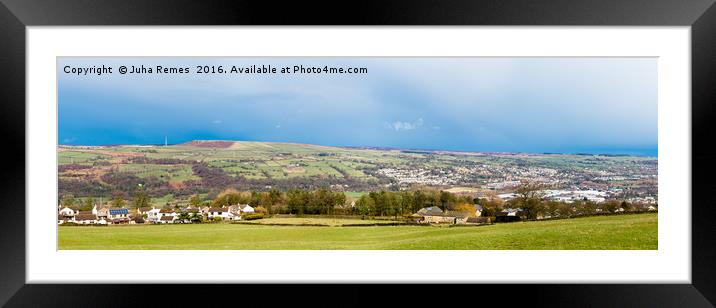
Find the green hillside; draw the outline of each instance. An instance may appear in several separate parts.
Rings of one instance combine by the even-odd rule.
[[[241,190],[265,190],[270,187],[286,190],[297,187],[312,189],[329,186],[345,191],[361,192],[385,189],[405,189],[412,185],[434,186],[441,189],[460,188],[486,188],[487,184],[518,180],[551,180],[565,188],[577,186],[593,189],[628,189],[633,196],[656,196],[657,157],[558,154],[483,153],[413,150],[348,148],[276,142],[222,141],[193,141],[184,144],[164,146],[58,146],[59,195],[89,196],[98,197],[113,191],[122,191],[131,196],[137,184],[144,184],[151,196],[157,198],[171,194],[180,201],[193,194],[203,194],[220,191],[229,187]]]

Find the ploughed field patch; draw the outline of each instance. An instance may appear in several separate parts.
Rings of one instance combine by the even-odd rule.
[[[188,146],[204,148],[228,148],[235,144],[233,143],[235,142],[227,141],[208,141],[196,140],[188,142],[187,142],[181,145]]]

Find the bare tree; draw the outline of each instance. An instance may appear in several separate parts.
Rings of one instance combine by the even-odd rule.
[[[520,196],[516,200],[519,205],[525,213],[528,219],[536,219],[544,210],[543,198],[544,196],[542,190],[546,188],[545,184],[534,182],[525,182],[516,189],[515,193]]]

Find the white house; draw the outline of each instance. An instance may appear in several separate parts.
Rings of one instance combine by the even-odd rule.
[[[252,208],[249,204],[245,204],[241,205],[240,203],[239,208],[240,206],[240,212],[243,213],[254,213],[255,211],[253,207]]]
[[[154,208],[146,212],[147,216],[147,221],[152,222],[158,222],[161,217],[160,211],[162,210]]]
[[[208,215],[208,219],[213,221],[214,217],[221,217],[223,221],[224,220],[230,220],[237,215],[232,214],[228,208],[210,208],[207,213]]]
[[[59,210],[59,215],[69,218],[73,217],[78,214],[79,211],[78,208],[63,207],[63,208]]]
[[[240,216],[241,212],[240,205],[236,204],[238,205],[232,205],[227,207],[228,211],[235,216]]]
[[[239,216],[243,213],[253,213],[255,212],[254,208],[247,204],[235,204],[237,205],[232,205],[228,207],[229,212],[230,212],[235,215]]]
[[[109,215],[109,207],[100,205],[99,208],[96,204],[93,206],[92,213],[98,217],[98,219],[106,219]]]

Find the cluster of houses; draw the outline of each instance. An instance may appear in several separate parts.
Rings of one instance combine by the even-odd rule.
[[[622,190],[620,189],[600,190],[596,189],[576,190],[568,190],[554,189],[552,190],[541,190],[542,197],[547,200],[557,201],[561,202],[570,203],[577,201],[590,201],[596,203],[601,203],[611,199],[622,199],[618,197]],[[630,197],[625,200],[632,203],[640,203],[650,205],[656,205],[658,202],[656,198],[652,196],[645,197]],[[520,195],[516,193],[502,193],[497,196],[504,201],[509,201],[519,197]]]
[[[599,203],[606,201],[613,193],[609,191],[590,189],[588,190],[544,190],[540,191],[542,194],[544,199],[568,203],[572,203],[576,201],[589,201]],[[516,193],[505,193],[497,195],[504,201],[509,201],[519,197],[520,195]]]
[[[238,204],[225,207],[211,207],[207,206],[201,207],[169,208],[144,207],[135,209],[119,208],[112,208],[108,205],[96,205],[95,203],[91,211],[80,211],[79,207],[64,207],[60,206],[58,209],[58,224],[63,224],[68,222],[86,225],[92,224],[103,225],[149,223],[161,224],[182,223],[190,223],[200,217],[209,220],[220,220],[224,221],[241,220],[242,214],[252,214],[255,212],[254,208],[247,204]]]
[[[125,224],[130,222],[131,218],[128,209],[124,208],[111,208],[108,206],[98,208],[96,204],[91,211],[80,211],[79,208],[74,206],[70,207],[60,207],[58,211],[58,224],[62,224],[66,222],[71,222],[79,224]]]

